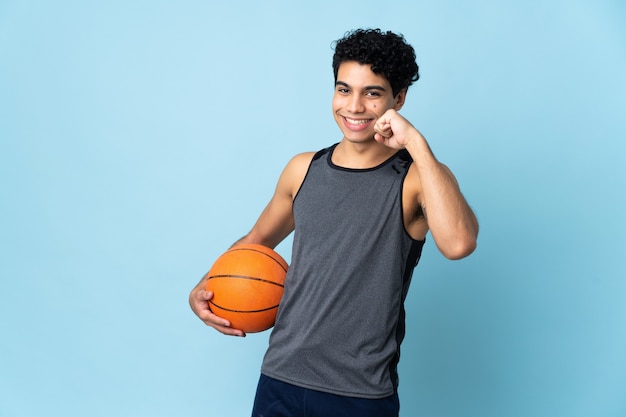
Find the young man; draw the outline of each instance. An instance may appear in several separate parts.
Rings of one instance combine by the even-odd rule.
[[[424,137],[398,112],[404,104],[408,87],[419,78],[414,50],[400,35],[378,30],[355,30],[337,42],[333,59],[335,86],[332,107],[335,120],[344,136],[339,143],[318,152],[298,154],[288,163],[280,177],[273,196],[249,233],[234,244],[253,243],[274,247],[294,230],[293,252],[282,302],[263,363],[252,416],[399,416],[397,367],[405,326],[404,300],[428,230],[442,254],[451,259],[464,258],[475,249],[478,230],[476,218],[463,197],[454,176],[447,167],[437,161]],[[208,325],[227,335],[244,336],[244,333],[210,311],[208,302],[214,294],[204,291],[204,278],[190,293],[190,303],[195,314]]]

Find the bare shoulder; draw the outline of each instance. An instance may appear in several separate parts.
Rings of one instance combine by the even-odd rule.
[[[292,180],[301,183],[304,178],[312,160],[316,152],[305,152],[296,155],[290,160],[285,168],[285,173],[288,173]]]
[[[302,169],[307,170],[310,163],[316,152],[303,152],[292,157],[287,166],[292,166],[296,169]]]
[[[283,171],[279,181],[279,187],[281,187],[292,197],[294,197],[303,182],[315,152],[305,152],[296,155],[290,159]]]

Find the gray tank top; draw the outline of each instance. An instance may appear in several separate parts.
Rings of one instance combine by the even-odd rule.
[[[293,205],[295,228],[291,263],[285,282],[285,290],[262,367],[262,374],[299,386],[341,395],[365,398],[382,398],[394,393],[398,385],[397,366],[405,330],[404,300],[408,290],[413,270],[419,259],[424,241],[414,241],[405,230],[402,211],[402,185],[411,161],[408,151],[400,151],[379,166],[369,169],[347,169],[334,165],[331,160],[334,145],[315,154]]]

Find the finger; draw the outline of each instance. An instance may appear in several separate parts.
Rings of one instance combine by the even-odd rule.
[[[389,134],[391,131],[391,124],[386,120],[382,118],[375,123],[374,127],[375,131],[376,131],[382,134]]]
[[[220,327],[210,326],[212,327],[216,330],[225,335],[229,336],[242,337],[246,337],[246,334],[242,330],[230,328],[231,327]]]
[[[201,290],[196,293],[196,299],[200,301],[208,301],[213,298],[213,292],[211,291]]]
[[[203,320],[206,325],[213,328],[218,331],[226,335],[236,336],[241,337],[245,337],[245,332],[239,329],[232,328],[230,322],[211,313],[208,314],[209,317],[205,320]]]
[[[198,290],[191,299],[192,309],[201,320],[208,326],[213,328],[223,334],[233,336],[244,337],[247,335],[241,330],[232,328],[229,321],[214,314],[210,309],[210,301],[214,295],[212,291]]]
[[[210,303],[206,301],[202,302],[205,303],[202,310],[198,315],[201,319],[207,326],[212,327],[222,333],[229,335],[245,337],[245,334],[242,330],[233,328],[231,327],[232,325],[229,320],[220,317],[213,313],[210,309]],[[212,292],[208,291],[208,298],[212,298],[213,294]]]
[[[377,133],[383,137],[386,138],[393,136],[393,132],[390,127],[383,127],[377,130],[375,128],[376,133]]]
[[[198,304],[198,315],[201,320],[206,324],[210,326],[230,327],[231,323],[229,321],[214,314],[210,307],[211,307],[209,300],[213,298],[213,293],[209,291],[205,291],[204,295],[197,294],[199,299]]]

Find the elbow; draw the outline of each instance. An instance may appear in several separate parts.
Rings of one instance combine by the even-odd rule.
[[[468,256],[475,251],[477,245],[477,241],[476,237],[467,237],[460,239],[456,239],[455,243],[441,250],[442,254],[449,260],[459,260],[464,258]]]

